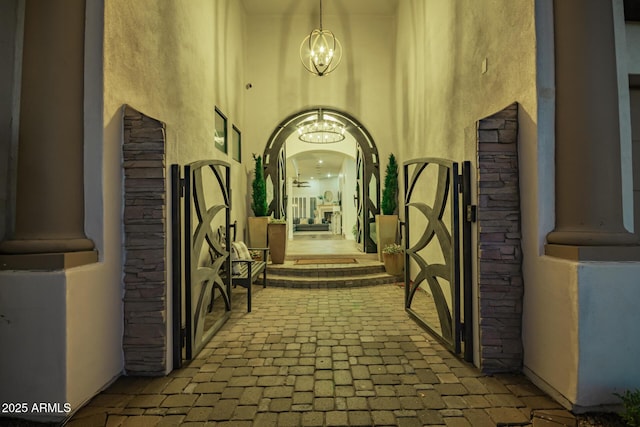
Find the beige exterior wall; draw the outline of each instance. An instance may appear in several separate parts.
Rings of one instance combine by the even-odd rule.
[[[167,124],[168,163],[186,163],[198,159],[215,158],[231,162],[234,182],[241,188],[246,186],[243,167],[213,147],[213,117],[216,104],[227,116],[230,123],[243,130],[243,15],[239,1],[158,2],[153,0],[136,2],[114,0],[106,2],[95,1],[87,2],[87,21],[85,85],[85,233],[95,242],[100,258],[98,263],[54,273],[0,272],[3,301],[12,301],[11,305],[0,304],[0,312],[12,322],[0,322],[3,343],[15,350],[3,353],[2,364],[14,368],[3,372],[3,384],[20,384],[11,388],[0,388],[3,401],[30,401],[69,402],[74,411],[123,372],[122,342],[123,326],[122,289],[122,105],[126,103]],[[243,207],[243,191],[235,191],[234,206]],[[44,287],[46,292],[34,290],[31,286]],[[170,329],[170,315],[166,322]]]
[[[535,78],[535,36],[533,24],[533,2],[456,1],[450,2],[406,0],[400,2],[398,14],[398,31],[395,64],[396,134],[404,149],[403,158],[407,159],[426,155],[457,159],[470,159],[476,147],[465,138],[465,129],[480,119],[500,110],[514,101],[521,103],[521,112],[535,118],[536,105]]]
[[[594,337],[614,336],[621,340],[624,335],[633,333],[627,325],[638,323],[637,315],[623,307],[623,301],[639,292],[632,287],[630,271],[637,271],[638,265],[628,264],[624,271],[609,263],[581,264],[544,256],[545,235],[554,228],[554,98],[552,2],[547,0],[519,2],[468,1],[450,2],[400,0],[396,53],[395,132],[401,143],[400,160],[429,156],[475,161],[474,125],[477,120],[499,110],[514,101],[519,103],[519,136],[520,180],[525,286],[523,325],[523,341],[525,349],[524,370],[542,387],[567,406],[584,407],[615,402],[612,392],[622,385],[638,384],[640,379],[627,375],[633,368],[632,356],[639,350],[612,346],[601,347]],[[606,276],[618,279],[614,298],[603,281]],[[618,363],[605,365],[607,351]],[[627,38],[634,38],[634,28],[627,28]],[[630,70],[636,64],[630,54]],[[621,382],[625,371],[628,378]]]
[[[283,16],[261,15],[247,15],[247,67],[244,78],[254,86],[247,92],[245,107],[247,152],[262,153],[271,133],[282,120],[293,113],[315,106],[327,106],[347,112],[356,118],[371,134],[379,150],[380,159],[385,166],[389,153],[398,149],[391,127],[394,113],[392,80],[393,74],[394,23],[391,15],[359,15],[347,16],[323,15],[323,28],[333,31],[343,45],[343,59],[335,72],[322,77],[313,76],[304,69],[299,58],[299,50],[302,40],[318,25],[318,21],[310,16],[297,14],[295,9]]]
[[[235,210],[243,207],[243,191],[234,191],[246,185],[244,166],[250,164],[245,148],[243,165],[231,159],[230,150],[225,154],[214,147],[214,114],[216,105],[228,118],[228,148],[232,123],[244,132],[243,119],[244,19],[240,2],[220,1],[160,2],[151,0],[139,2],[109,1],[105,6],[104,61],[104,151],[109,153],[102,166],[113,179],[105,180],[105,185],[118,184],[113,190],[117,195],[118,205],[121,199],[121,169],[120,152],[121,148],[122,106],[126,104],[166,124],[167,167],[174,163],[183,164],[202,159],[216,159],[230,162],[234,187],[232,206]],[[116,220],[108,228],[106,220],[104,233],[108,240],[118,237],[117,242],[121,242],[122,225]],[[167,319],[167,350],[168,370],[171,365],[171,315]],[[165,215],[170,219],[170,206]],[[113,218],[115,211],[105,215]],[[167,277],[171,278],[170,263]],[[246,215],[235,213],[239,218]],[[168,230],[170,236],[170,220]]]
[[[96,145],[102,148],[101,116],[95,112],[102,112],[102,14],[101,1],[88,3],[86,10],[87,21],[85,46],[88,65],[85,70],[85,179],[85,191],[88,195],[85,213],[87,234],[96,239],[103,262],[62,271],[4,271],[0,272],[0,311],[5,321],[0,322],[0,336],[4,346],[13,350],[2,352],[1,365],[9,368],[1,371],[0,384],[19,384],[19,386],[0,388],[0,397],[3,401],[46,402],[69,402],[74,410],[121,372],[121,347],[122,329],[118,326],[122,323],[120,282],[121,272],[118,245],[113,239],[106,244],[103,237],[95,232],[102,227],[102,201],[116,199],[110,191],[118,185],[117,179],[103,191],[100,163],[92,163],[91,154]],[[2,17],[15,20],[17,54],[16,62],[20,63],[24,2],[17,1],[2,5],[15,4],[15,11]],[[17,128],[21,66],[17,64],[13,80],[15,94],[11,116],[13,142],[17,141]],[[1,183],[11,186],[15,185],[15,179],[2,176]],[[50,414],[31,414],[27,416],[43,419],[56,417]],[[9,204],[5,213],[9,216],[15,207]],[[119,216],[111,216],[109,220],[119,222]],[[8,119],[2,111],[3,120]],[[97,157],[102,161],[102,152]],[[16,165],[9,165],[9,171]]]
[[[116,0],[105,3],[105,80],[104,119],[108,130],[114,120],[119,127],[122,104],[126,103],[147,115],[166,123],[169,146],[169,162],[185,163],[205,157],[226,160],[231,158],[213,147],[213,131],[214,109],[217,105],[232,123],[243,129],[242,109],[243,105],[243,16],[239,2],[219,1],[160,2],[149,0],[134,3]]]
[[[401,147],[401,161],[423,157],[440,157],[461,161],[468,160],[472,162],[472,171],[476,166],[476,148],[475,123],[515,102],[519,104],[519,141],[521,202],[523,211],[534,213],[540,212],[538,196],[540,186],[553,185],[553,181],[537,173],[538,158],[542,155],[537,142],[536,39],[534,23],[534,2],[483,1],[461,2],[419,1],[402,0],[398,11],[395,89],[395,131]],[[528,215],[522,220],[523,254],[539,255],[544,236],[540,230],[537,215]],[[427,189],[415,189],[426,201],[432,196]],[[472,233],[475,237],[477,228],[474,224]],[[476,364],[479,363],[476,347]]]

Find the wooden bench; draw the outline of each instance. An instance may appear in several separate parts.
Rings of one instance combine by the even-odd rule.
[[[266,266],[268,248],[247,248],[251,251],[261,251],[262,255],[260,260],[252,259],[253,260],[237,259],[232,259],[232,268],[231,283],[234,288],[239,285],[247,289],[247,311],[251,312],[251,293],[252,284],[257,281],[262,272],[262,280],[263,288],[266,288],[266,281],[267,277]],[[236,231],[237,223],[235,222],[229,226],[233,231],[233,242],[236,242]]]

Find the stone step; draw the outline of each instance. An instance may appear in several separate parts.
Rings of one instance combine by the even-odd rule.
[[[293,288],[335,288],[354,287],[371,286],[385,284],[398,283],[403,281],[403,276],[392,276],[384,272],[369,274],[362,274],[338,276],[330,277],[326,276],[322,277],[318,276],[313,277],[305,276],[293,276],[274,274],[267,272],[267,286]]]
[[[385,272],[384,265],[379,263],[368,263],[366,264],[315,264],[311,265],[273,264],[268,264],[267,269],[267,276],[273,274],[283,276],[289,276],[315,278],[338,277],[352,276],[383,273]]]

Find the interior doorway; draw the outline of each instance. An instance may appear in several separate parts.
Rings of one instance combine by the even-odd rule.
[[[289,240],[287,255],[311,255],[315,253],[376,253],[375,215],[379,213],[380,185],[379,158],[377,148],[370,134],[355,118],[344,112],[325,107],[315,107],[290,115],[278,125],[269,139],[264,152],[264,162],[269,214],[277,218],[287,217]]]

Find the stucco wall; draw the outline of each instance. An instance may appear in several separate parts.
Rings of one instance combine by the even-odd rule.
[[[77,268],[51,272],[26,272],[4,271],[0,273],[0,313],[4,319],[0,326],[0,336],[4,346],[12,351],[2,351],[1,389],[2,401],[47,402],[70,403],[72,412],[121,372],[121,350],[122,324],[120,279],[121,275],[119,244],[117,238],[105,241],[103,232],[112,230],[111,223],[119,228],[120,215],[118,199],[112,192],[118,188],[119,176],[103,176],[102,160],[109,160],[108,154],[102,152],[102,1],[88,2],[86,9],[85,130],[85,232],[96,244],[101,262]],[[29,413],[27,417],[54,418],[66,415]],[[104,199],[116,202],[109,205],[112,215],[104,215]],[[21,25],[14,27],[17,39],[21,39]],[[19,23],[23,20],[21,11],[13,17]],[[19,76],[10,83],[19,88]],[[103,179],[110,180],[110,185],[103,186]],[[12,118],[15,127],[17,115]]]
[[[633,325],[640,323],[640,315],[628,306],[627,301],[638,300],[639,289],[634,283],[640,268],[637,263],[608,263],[596,262],[578,263],[545,257],[530,258],[531,271],[525,281],[525,368],[534,380],[566,406],[579,410],[619,402],[612,393],[625,387],[632,388],[640,385],[634,360],[638,344],[626,338],[635,334]],[[536,3],[538,34],[538,87],[539,99],[538,122],[541,147],[553,147],[553,104],[548,95],[553,93],[553,43],[548,26],[552,25],[551,2],[545,0]],[[618,56],[620,101],[621,146],[623,165],[621,184],[624,192],[631,189],[629,120],[628,115],[628,86],[626,72],[634,68],[632,55],[626,56],[633,39],[627,28],[626,36],[623,28],[622,1],[613,2],[616,27],[616,51],[623,54]],[[542,156],[538,160],[540,175],[553,170],[552,157]],[[630,226],[633,215],[629,195],[625,193],[625,225]],[[543,214],[540,230],[542,239],[549,228],[543,222],[554,217]],[[547,200],[554,195],[552,190],[539,192],[542,200]],[[553,213],[552,203],[548,213]]]
[[[486,1],[452,2],[406,0],[400,2],[397,27],[395,98],[395,132],[400,143],[401,161],[423,157],[442,157],[459,161],[470,160],[475,171],[476,146],[475,125],[476,121],[499,111],[514,102],[519,102],[519,153],[521,168],[520,186],[522,211],[538,212],[538,189],[541,184],[536,170],[538,151],[536,121],[537,111],[535,38],[533,2]],[[523,253],[538,254],[539,231],[537,214],[522,219]],[[427,190],[418,189],[425,200],[430,200]],[[472,234],[477,232],[475,225]]]
[[[214,106],[219,106],[229,119],[229,130],[232,122],[242,130],[241,95],[240,86],[242,65],[242,15],[237,2],[207,2],[108,1],[105,5],[96,1],[87,4],[87,47],[88,63],[85,87],[87,98],[85,130],[85,177],[86,233],[95,243],[100,255],[99,263],[67,271],[59,289],[66,294],[66,310],[61,327],[66,327],[66,340],[61,340],[53,352],[66,359],[59,371],[64,378],[58,382],[42,375],[43,380],[76,409],[122,372],[122,232],[122,105],[127,103],[167,123],[168,164],[176,162],[183,164],[197,159],[214,158],[230,161],[235,182],[244,182],[245,176],[240,164],[213,148],[213,128]],[[168,341],[168,367],[171,367],[169,334]],[[236,192],[234,200],[242,200],[242,192]],[[242,208],[242,202],[235,202],[234,207]],[[52,396],[41,401],[56,401]]]
[[[107,2],[105,10],[105,91],[104,112],[106,149],[119,149],[121,119],[120,108],[125,102],[147,115],[166,123],[167,141],[167,166],[176,163],[183,164],[202,159],[220,159],[230,163],[233,186],[232,197],[232,220],[246,218],[244,201],[247,175],[252,169],[251,150],[247,148],[249,141],[243,113],[244,92],[244,14],[238,1],[218,1],[160,2],[148,0],[133,3],[118,0]],[[231,147],[231,126],[235,125],[242,133],[242,164],[231,159],[230,150],[225,154],[213,147],[214,115],[216,105],[227,116],[228,146]],[[104,165],[115,173],[120,167],[119,163]]]
[[[537,131],[535,122],[537,114],[535,75],[536,66],[534,20],[534,2],[485,1],[451,2],[402,0],[398,10],[395,89],[395,139],[400,141],[400,161],[423,157],[442,157],[459,161],[470,160],[475,171],[475,122],[499,111],[514,102],[519,103],[519,154],[521,166],[520,186],[523,197],[521,202],[523,211],[534,212],[538,210],[538,188],[541,184],[535,169],[538,156]],[[523,220],[524,253],[538,253],[537,242],[539,234],[537,215]],[[430,196],[426,189],[418,189],[417,195],[428,201]],[[475,225],[472,234],[477,232]]]
[[[579,289],[579,335],[580,339],[578,393],[576,404],[581,407],[589,407],[615,403],[619,400],[612,394],[640,388],[640,370],[637,366],[640,343],[637,327],[640,323],[640,315],[638,311],[638,301],[640,301],[640,288],[637,280],[640,270],[638,263],[584,263],[578,267]]]
[[[398,14],[398,31],[395,64],[395,98],[396,138],[401,141],[404,160],[427,155],[459,160],[471,159],[469,147],[465,146],[465,129],[477,120],[500,110],[515,101],[519,102],[526,115],[535,118],[535,37],[533,25],[533,2],[486,1],[452,2],[407,0],[400,2]]]
[[[535,1],[534,15],[536,32],[535,36],[537,112],[521,124],[532,128],[531,132],[537,132],[537,141],[525,145],[520,140],[520,152],[529,152],[528,162],[521,162],[521,184],[523,223],[523,265],[525,292],[523,300],[523,318],[524,372],[538,385],[558,400],[567,405],[576,400],[579,354],[578,323],[578,289],[577,268],[575,263],[544,256],[545,235],[555,227],[555,90],[553,20],[553,4],[551,0]]]
[[[548,0],[519,2],[499,1],[449,2],[404,0],[399,3],[396,67],[396,133],[401,141],[401,160],[429,156],[473,161],[475,147],[471,147],[470,129],[476,120],[492,113],[515,101],[520,104],[519,154],[521,161],[520,181],[525,285],[523,331],[525,371],[540,385],[568,406],[586,406],[610,402],[622,372],[634,368],[628,356],[636,353],[614,348],[612,357],[620,362],[605,369],[606,375],[601,375],[596,367],[603,362],[603,348],[595,338],[616,327],[631,334],[625,324],[639,323],[636,315],[628,311],[619,315],[611,315],[607,307],[625,308],[622,298],[637,296],[629,281],[636,266],[630,264],[625,266],[596,263],[585,265],[544,256],[545,235],[554,228],[554,98],[552,2]],[[618,279],[616,297],[601,285],[607,275]],[[627,27],[627,38],[634,38],[634,28]],[[629,68],[633,70],[635,53],[630,55]],[[637,379],[625,383],[639,383]]]
[[[2,271],[0,275],[0,336],[4,350],[0,354],[0,402],[25,402],[30,407],[35,402],[68,402],[66,395],[67,385],[66,370],[65,329],[67,324],[65,309],[65,272],[10,272]],[[27,417],[31,418],[39,416],[28,410]],[[10,414],[15,417],[20,414]]]
[[[246,82],[251,82],[253,87],[248,92],[245,100],[246,138],[248,152],[262,153],[272,131],[285,117],[309,107],[321,105],[349,112],[370,132],[379,150],[380,159],[386,159],[391,150],[397,150],[397,145],[393,138],[391,122],[394,115],[392,100],[393,46],[394,22],[390,15],[323,15],[323,27],[334,32],[343,45],[343,58],[337,69],[331,74],[321,77],[314,76],[305,70],[299,58],[300,43],[318,24],[317,17],[297,15],[295,7],[284,16],[247,15],[247,67],[245,71]]]
[[[243,26],[242,15],[238,2],[229,1],[213,2],[202,0],[183,2],[161,2],[146,0],[133,3],[118,0],[107,2],[105,10],[105,101],[104,117],[107,127],[120,125],[120,108],[125,102],[142,112],[167,124],[167,138],[169,142],[168,163],[175,162],[185,163],[206,157],[230,161],[231,157],[215,149],[213,145],[214,108],[218,106],[228,119],[229,128],[233,122],[244,132],[242,112],[242,96],[244,89],[242,82],[243,34],[241,30]]]
[[[625,262],[621,263],[583,263],[577,266],[579,286],[578,290],[579,360],[576,406],[580,409],[619,403],[613,393],[640,387],[640,372],[637,368],[637,355],[640,350],[640,342],[630,337],[637,336],[636,325],[640,324],[640,315],[634,303],[640,300],[640,288],[636,279],[640,273],[640,263]],[[631,129],[629,107],[629,82],[626,75],[640,75],[640,55],[636,47],[640,44],[640,24],[633,22],[624,23],[622,1],[616,0],[613,4],[616,29],[616,47],[618,67],[623,178],[623,189],[629,191],[625,194],[625,225],[629,230],[633,229],[633,214],[631,156]]]

